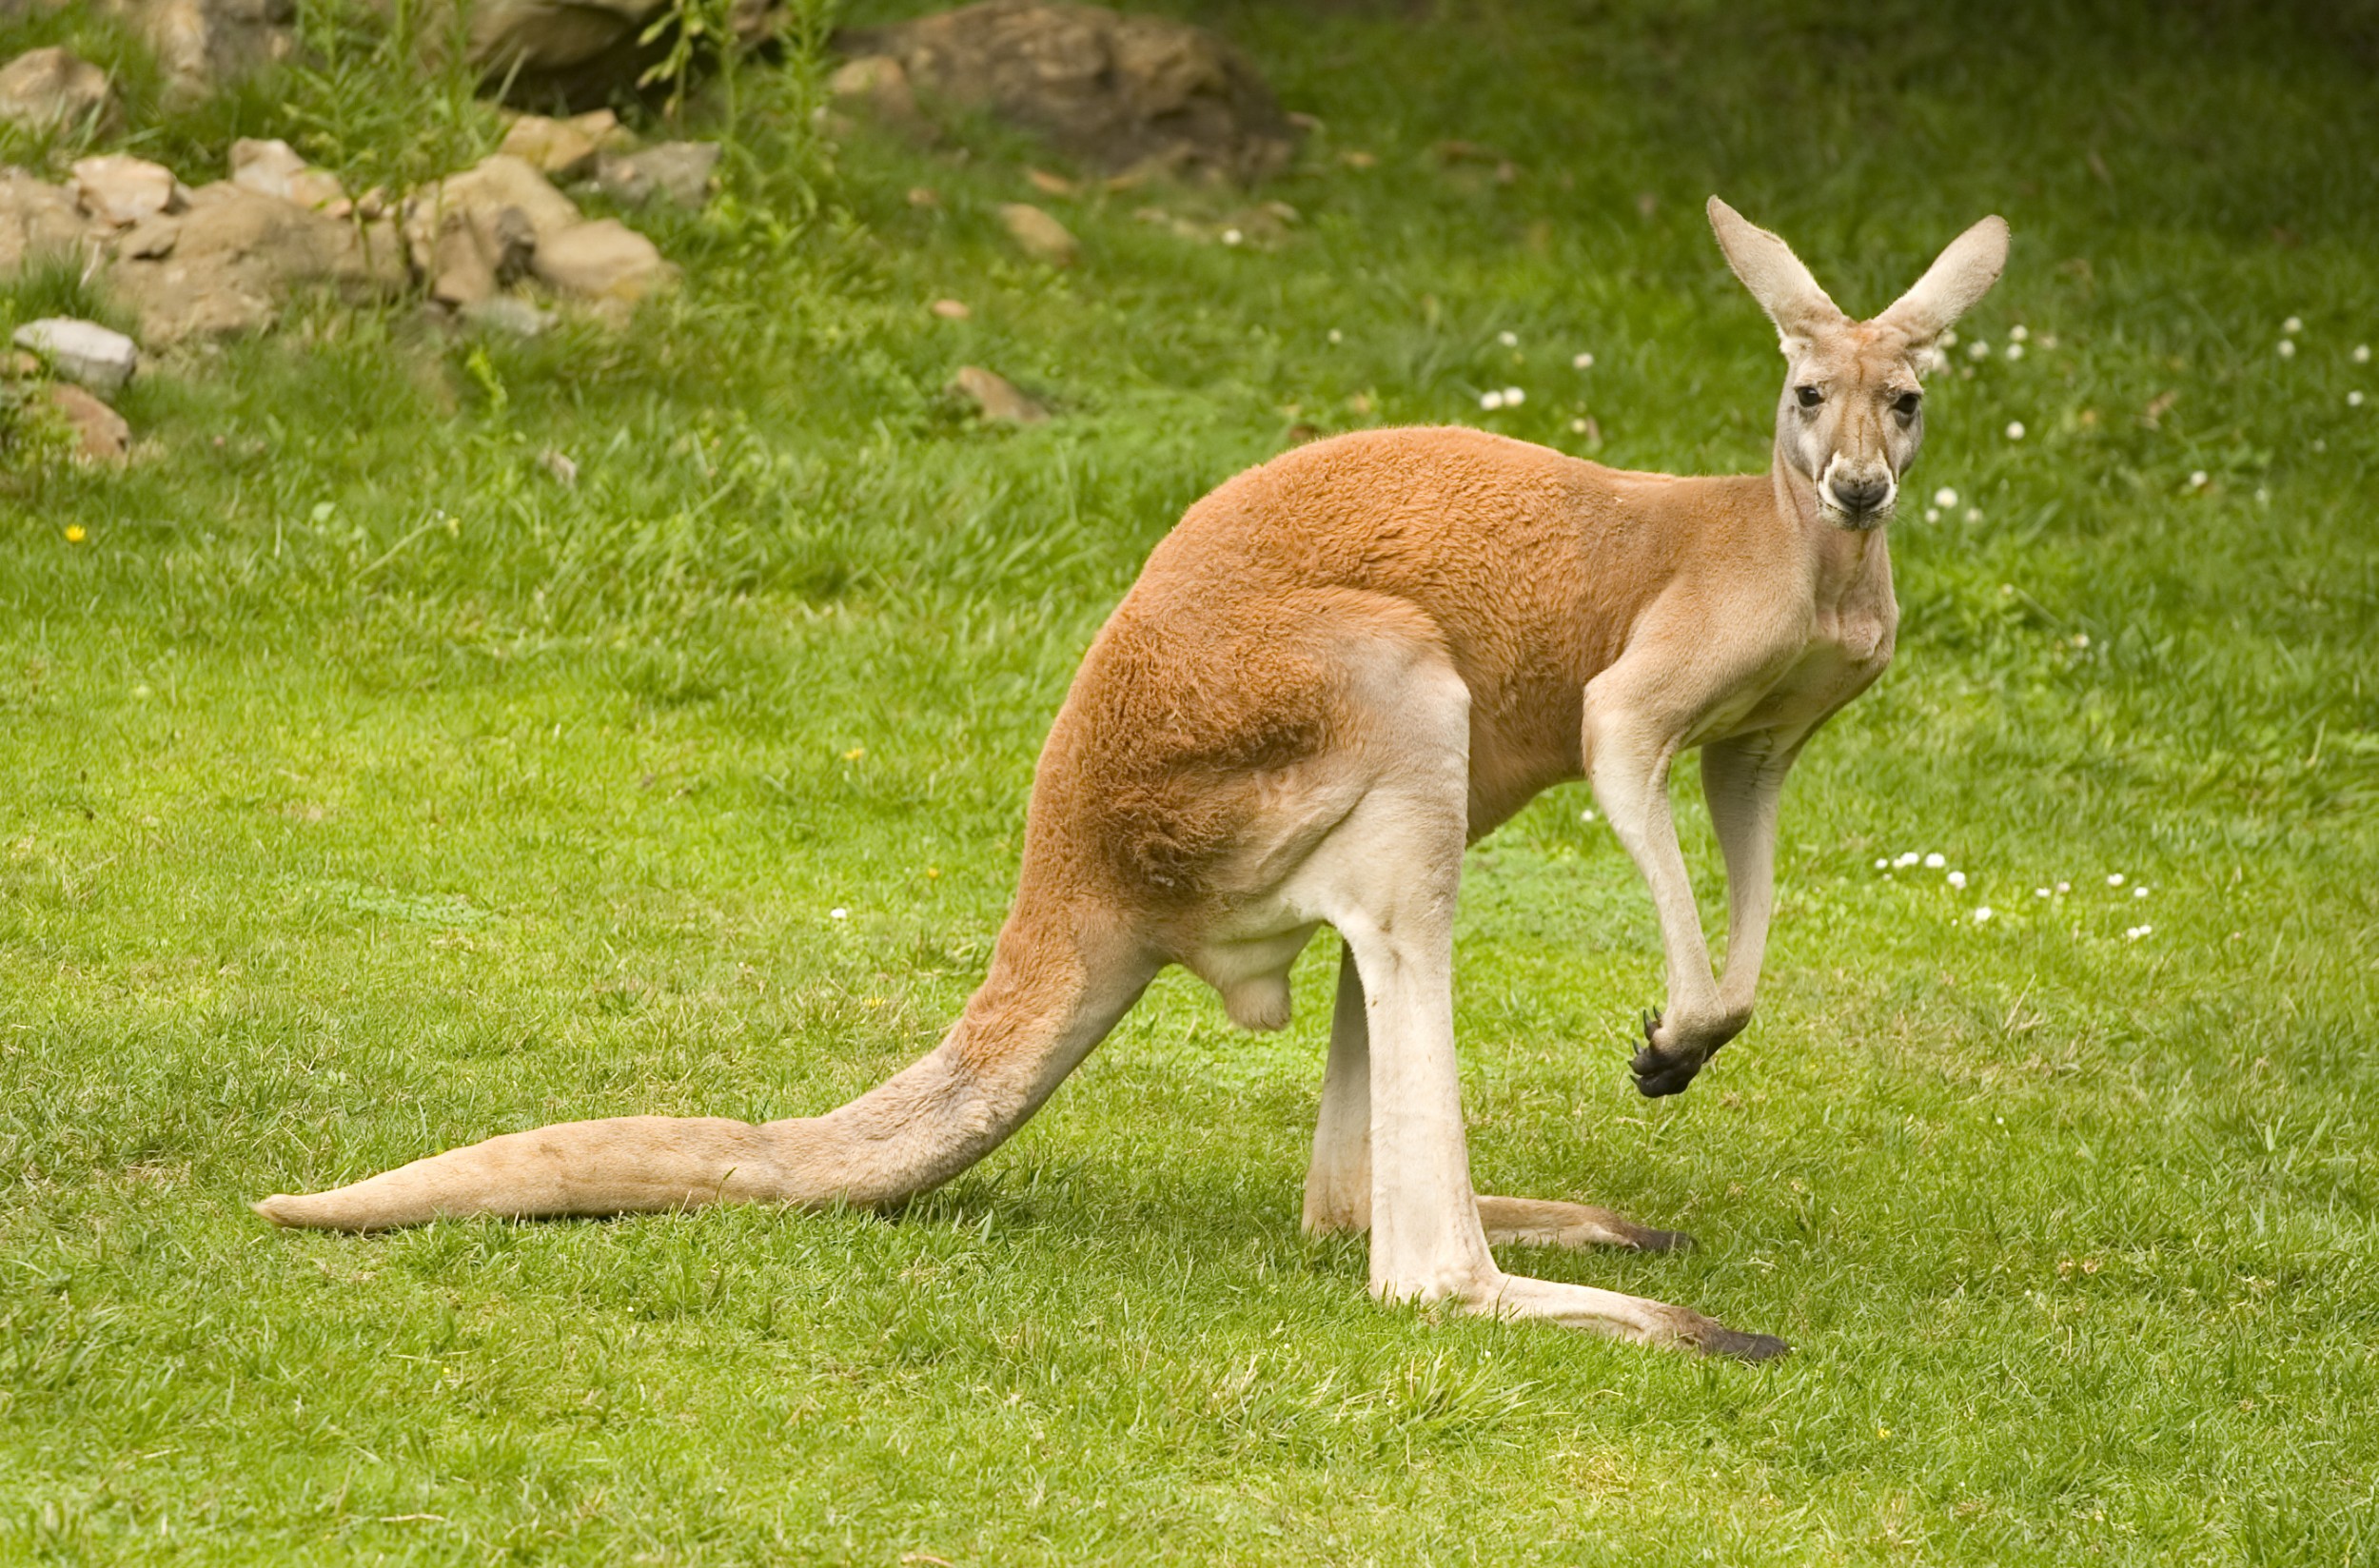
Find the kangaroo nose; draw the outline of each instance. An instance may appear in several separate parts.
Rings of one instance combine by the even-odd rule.
[[[1849,512],[1861,515],[1872,512],[1881,505],[1891,493],[1891,483],[1887,476],[1838,480],[1832,486],[1835,498]]]

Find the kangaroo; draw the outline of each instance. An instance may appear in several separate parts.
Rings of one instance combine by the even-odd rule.
[[[1684,1308],[1603,1289],[1504,1274],[1489,1251],[1500,1242],[1665,1249],[1686,1240],[1583,1205],[1475,1194],[1468,1166],[1452,1023],[1452,924],[1465,851],[1550,785],[1583,776],[1651,889],[1665,946],[1666,1006],[1645,1015],[1632,1076],[1644,1096],[1680,1093],[1749,1019],[1769,929],[1779,788],[1809,736],[1886,668],[1897,625],[1884,529],[1923,432],[1920,375],[1940,363],[1937,341],[1998,278],[2008,226],[1988,216],[1957,237],[1902,299],[1870,322],[1848,319],[1785,244],[1713,197],[1707,212],[1730,266],[1774,322],[1788,366],[1767,473],[1694,479],[1617,470],[1464,427],[1386,429],[1325,439],[1239,475],[1198,501],[1162,542],[1085,656],[1036,765],[1016,895],[984,980],[935,1050],[829,1114],[766,1123],[642,1116],[568,1123],[488,1139],[323,1194],[268,1197],[255,1207],[279,1225],[365,1230],[462,1216],[595,1216],[758,1200],[814,1208],[894,1205],[965,1170],[1017,1129],[1129,1010],[1163,965],[1177,962],[1212,985],[1235,1024],[1272,1030],[1289,1020],[1291,962],[1324,924],[1344,945],[1302,1221],[1308,1233],[1368,1230],[1370,1291],[1755,1361],[1789,1348]],[[1670,768],[1696,748],[1729,886],[1726,964],[1715,976],[1669,809]]]

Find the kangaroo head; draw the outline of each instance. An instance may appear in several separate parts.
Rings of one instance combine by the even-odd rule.
[[[1846,530],[1869,530],[1890,520],[1902,477],[1915,460],[1923,436],[1921,374],[1939,362],[1937,339],[1996,282],[2007,257],[2008,226],[1999,216],[1984,217],[1953,242],[1913,287],[1883,313],[1866,322],[1853,321],[1838,308],[1780,238],[1750,223],[1714,195],[1707,211],[1729,265],[1775,323],[1789,368],[1778,411],[1776,449],[1780,461],[1812,482],[1826,519]]]

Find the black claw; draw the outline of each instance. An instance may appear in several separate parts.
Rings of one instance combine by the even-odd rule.
[[[1642,1029],[1648,1043],[1655,1040],[1663,1015],[1658,1010],[1646,1009],[1642,1016]]]
[[[1635,1243],[1637,1249],[1647,1252],[1683,1252],[1695,1250],[1698,1245],[1690,1234],[1647,1228],[1642,1231]]]

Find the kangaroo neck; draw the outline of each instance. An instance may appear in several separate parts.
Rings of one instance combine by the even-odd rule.
[[[1800,541],[1810,564],[1813,597],[1819,611],[1829,613],[1866,608],[1880,610],[1893,598],[1886,525],[1857,531],[1834,523],[1819,502],[1815,481],[1790,465],[1779,446],[1772,461],[1772,483],[1780,520]]]

